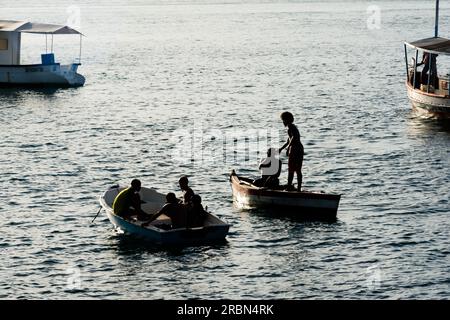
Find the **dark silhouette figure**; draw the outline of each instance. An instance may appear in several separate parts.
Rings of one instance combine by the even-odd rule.
[[[261,172],[262,177],[258,179],[253,182],[254,185],[260,187],[275,188],[279,186],[279,177],[281,173],[282,162],[278,157],[279,154],[277,149],[273,148],[269,148],[267,152],[267,158],[262,159],[259,165],[259,169]]]
[[[428,83],[428,79],[429,75],[427,74],[431,71],[430,80],[430,84],[434,86],[437,90],[436,82],[437,84],[437,69],[436,62],[437,54],[431,54],[427,52],[424,52],[423,55],[422,60],[418,65],[418,66],[423,65],[425,65],[424,66],[421,73],[421,83],[427,85]],[[431,70],[430,67],[430,58],[431,60]]]
[[[191,199],[194,194],[193,190],[188,186],[189,182],[187,177],[186,176],[182,176],[179,180],[179,184],[180,188],[183,192],[183,204],[188,205],[192,204],[191,203]]]
[[[294,124],[294,118],[291,112],[283,112],[281,116],[284,126],[288,128],[288,140],[279,150],[280,154],[283,149],[287,148],[288,164],[288,185],[287,189],[290,190],[293,188],[292,182],[293,182],[294,173],[296,173],[298,182],[297,190],[301,192],[302,178],[302,174],[301,170],[304,156],[304,148],[301,142],[299,130],[297,128]]]
[[[185,228],[187,225],[187,207],[180,203],[179,202],[174,193],[168,193],[166,196],[166,203],[157,213],[153,214],[147,222],[142,225],[144,227],[149,225],[153,221],[157,219],[160,215],[164,214],[171,219],[172,227],[174,229],[181,228]]]
[[[121,217],[126,219],[130,219],[132,215],[137,215],[139,220],[144,220],[148,218],[148,214],[144,212],[141,208],[141,200],[139,194],[141,187],[141,181],[137,179],[133,179],[130,187],[120,192],[116,197],[113,203],[113,210],[115,214]]]
[[[208,214],[207,213],[205,209],[203,208],[202,201],[201,197],[198,195],[193,195],[192,200],[192,204],[188,212],[188,226],[191,227],[201,227],[203,226]]]

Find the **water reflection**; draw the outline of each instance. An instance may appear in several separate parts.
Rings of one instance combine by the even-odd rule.
[[[429,117],[425,117],[421,115],[416,113],[415,111],[411,111],[408,120],[408,132],[415,136],[428,136],[432,134],[444,132],[446,133],[450,133],[450,119],[438,119]]]
[[[139,239],[128,235],[120,234],[116,234],[110,237],[110,244],[116,248],[115,251],[118,255],[125,256],[134,256],[144,254],[162,254],[168,257],[178,257],[194,253],[203,253],[212,250],[226,249],[230,246],[227,240],[204,245],[199,244],[191,246],[167,246],[157,245],[144,239]]]
[[[57,95],[58,91],[62,89],[47,87],[49,88],[0,88],[0,99],[2,103],[0,107],[14,107],[25,104],[28,101],[39,101],[39,99],[54,99]]]
[[[300,215],[298,209],[294,209],[284,208],[283,209],[277,208],[253,209],[238,209],[234,203],[234,210],[241,211],[246,213],[250,216],[254,216],[259,218],[280,220],[281,221],[286,221],[296,223],[314,223],[329,224],[333,224],[337,222],[337,217],[332,217],[318,213],[308,212],[302,212]]]
[[[0,96],[3,97],[13,97],[11,98],[20,97],[28,97],[31,95],[37,96],[41,96],[52,95],[59,91],[64,89],[53,87],[46,87],[42,88],[38,87],[25,87],[27,88],[19,87],[10,87],[8,88],[0,88]]]

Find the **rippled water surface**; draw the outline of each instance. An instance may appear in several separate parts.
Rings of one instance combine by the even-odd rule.
[[[0,119],[2,134],[0,149],[0,231],[0,298],[130,298],[134,299],[217,298],[333,298],[446,299],[450,298],[449,182],[450,124],[421,118],[412,113],[404,87],[403,42],[433,35],[433,5],[417,1],[375,1],[382,14],[380,29],[367,28],[368,3],[356,1],[288,2],[259,2],[218,4],[212,1],[182,1],[168,6],[158,1],[121,1],[79,1],[81,29],[85,35],[81,71],[87,78],[86,86],[78,89],[52,90],[0,89]],[[114,183],[127,184],[134,176],[164,192],[176,189],[180,174],[189,174],[193,189],[202,195],[205,205],[232,225],[226,245],[166,250],[151,247],[115,233],[104,213],[91,225],[101,193]],[[256,175],[254,151],[263,151],[254,133],[257,128],[279,134],[271,144],[281,145],[286,135],[278,116],[283,109],[293,111],[305,145],[304,180],[306,188],[343,194],[336,223],[301,222],[294,218],[233,209],[227,176],[232,167],[248,175]],[[2,0],[0,18],[66,23],[68,2],[30,1]],[[177,151],[195,126],[203,139],[194,148],[207,151],[201,162]],[[223,137],[235,132],[248,132],[249,162],[240,150],[223,148]],[[25,37],[23,61],[32,63],[45,48],[42,36]],[[54,39],[57,58],[77,55],[77,37],[72,49],[64,37]],[[441,34],[448,37],[450,6],[444,2],[441,14]]]

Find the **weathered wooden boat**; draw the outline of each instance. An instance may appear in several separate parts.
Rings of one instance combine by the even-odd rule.
[[[83,86],[85,82],[85,78],[77,72],[78,68],[81,64],[81,45],[83,36],[79,31],[64,25],[45,24],[22,21],[0,20],[0,87],[20,87],[24,86],[41,87],[76,87]],[[55,56],[53,50],[53,39],[54,35],[79,35],[80,43],[80,50],[78,61],[69,64],[63,65],[55,61]],[[37,64],[21,64],[21,52],[22,34],[45,34],[46,52],[41,55],[41,63]],[[48,43],[48,38],[51,38],[51,44],[50,49]]]
[[[405,42],[404,45],[406,69],[406,85],[408,97],[414,110],[419,114],[429,117],[440,118],[450,118],[450,74],[439,75],[437,71],[437,66],[436,57],[439,55],[450,55],[450,39],[443,38],[438,36],[439,5],[439,1],[437,0],[436,5],[435,32],[434,37],[419,40],[412,42]],[[418,62],[420,52],[429,55],[428,63],[425,63],[423,69],[419,72],[418,67],[423,64]],[[412,64],[408,64],[408,52],[407,48],[414,48],[414,58],[412,58]]]
[[[328,194],[315,192],[297,191],[286,191],[281,189],[275,189],[261,188],[254,185],[252,179],[238,176],[234,169],[230,175],[230,180],[233,196],[233,200],[238,207],[246,209],[258,208],[263,209],[270,209],[275,210],[280,213],[291,213],[306,219],[327,219],[332,220],[336,219],[339,204],[341,195],[335,194]]]
[[[100,204],[105,210],[110,221],[118,231],[143,239],[157,245],[174,245],[178,246],[197,245],[219,242],[224,241],[228,233],[230,225],[223,221],[213,214],[209,213],[202,227],[170,229],[170,218],[163,214],[157,219],[147,226],[143,227],[143,222],[136,219],[126,220],[114,214],[112,204],[115,198],[124,187],[115,186],[106,191],[100,198]],[[165,203],[165,195],[151,188],[142,187],[139,193],[142,201],[143,201],[142,208],[146,213],[151,214],[156,213]]]

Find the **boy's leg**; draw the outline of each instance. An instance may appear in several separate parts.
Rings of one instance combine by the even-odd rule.
[[[297,173],[297,180],[298,184],[297,188],[299,192],[301,191],[302,181],[302,174],[301,170],[298,170]]]
[[[292,186],[292,184],[294,176],[294,172],[290,170],[289,169],[288,176],[288,186]]]
[[[303,181],[302,170],[303,160],[304,156],[304,152],[302,150],[302,153],[301,153],[297,169],[296,171],[297,175],[297,181],[298,183],[297,188],[298,192],[300,192],[302,187],[302,179]]]

